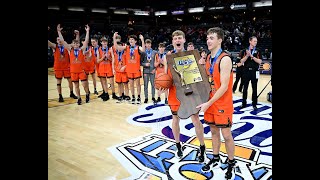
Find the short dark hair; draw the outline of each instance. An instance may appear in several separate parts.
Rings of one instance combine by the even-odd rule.
[[[136,40],[137,41],[138,40],[136,35],[131,35],[130,34],[129,39],[132,38]]]
[[[98,42],[98,38],[95,36],[90,39],[92,40],[96,40],[94,41]]]
[[[165,47],[165,44],[163,43],[159,43],[159,47]]]

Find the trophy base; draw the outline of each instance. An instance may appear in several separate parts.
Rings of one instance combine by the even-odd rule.
[[[194,91],[190,88],[186,88],[184,91],[185,95],[187,96],[192,94],[193,92]]]

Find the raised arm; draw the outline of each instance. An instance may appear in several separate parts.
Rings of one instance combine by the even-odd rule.
[[[78,40],[80,40],[80,34],[78,30],[74,30],[74,33],[76,37],[75,39]]]
[[[113,36],[113,44],[116,49],[116,50],[121,51],[122,51],[126,48],[126,44],[125,46],[120,45],[116,43],[116,41],[117,43],[116,38],[118,34],[118,32],[115,32]]]
[[[114,76],[116,73],[114,65],[115,60],[113,51],[113,47],[110,47],[110,52],[112,59],[112,69]]]
[[[63,28],[60,27],[60,24],[57,25],[57,30],[60,40],[64,46],[64,47],[70,51],[71,49],[71,45],[70,45],[66,42],[64,40],[61,32]]]
[[[89,41],[89,34],[90,28],[87,24],[85,27],[86,32],[85,41],[83,43],[82,48],[81,46],[82,51],[86,51],[85,50],[88,45]]]
[[[48,46],[53,49],[57,48],[56,47],[56,44],[51,42],[51,41],[48,40]]]
[[[145,52],[145,45],[144,38],[140,33],[139,37],[142,43],[142,46],[139,46],[139,50],[142,52]]]

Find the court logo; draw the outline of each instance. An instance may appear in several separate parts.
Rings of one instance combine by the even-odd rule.
[[[199,141],[195,135],[194,127],[190,119],[180,121],[180,128],[181,134],[180,138],[184,143],[184,155],[182,159],[175,158],[175,143],[173,139],[171,124],[171,113],[169,107],[162,104],[155,105],[146,105],[140,108],[138,113],[128,117],[127,121],[134,125],[151,127],[153,131],[151,134],[136,138],[109,148],[108,149],[132,175],[129,179],[210,179],[214,176],[214,179],[224,179],[224,175],[227,168],[226,164],[222,163],[221,167],[207,173],[201,171],[202,164],[198,163],[197,156],[199,145]],[[237,160],[236,179],[254,180],[255,179],[272,179],[272,131],[271,127],[272,119],[272,108],[270,104],[257,104],[258,110],[254,112],[250,105],[240,111],[241,99],[234,97],[234,105],[235,109],[233,118],[234,124],[232,128],[232,134],[234,138],[236,147],[235,150],[235,159]],[[212,159],[212,149],[210,127],[204,124],[206,150],[208,158]],[[227,158],[224,142],[222,142],[220,153],[222,161],[225,162]],[[201,123],[203,121],[203,112],[200,116]]]

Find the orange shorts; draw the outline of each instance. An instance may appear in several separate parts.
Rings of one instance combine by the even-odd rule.
[[[95,73],[95,72],[94,68],[89,68],[91,69],[85,69],[85,72],[87,75]]]
[[[79,80],[84,81],[88,80],[87,79],[87,75],[83,72],[79,73],[71,73],[71,78],[72,82],[78,82]]]
[[[181,105],[169,105],[170,109],[171,109],[172,115],[177,115],[177,112],[180,106]]]
[[[128,83],[128,77],[126,72],[116,72],[116,78],[115,82],[118,83]]]
[[[112,72],[109,72],[105,73],[98,73],[98,77],[103,77],[110,78],[114,77],[113,73]]]
[[[142,77],[142,75],[141,70],[140,72],[134,73],[128,73],[127,71],[127,75],[128,79],[134,79],[132,80],[137,79]]]
[[[204,121],[205,123],[210,125],[214,125],[219,128],[231,127],[232,125],[232,119],[233,115],[221,114],[217,114],[207,113],[207,110],[204,114]]]
[[[62,79],[63,77],[66,78],[70,78],[71,77],[70,70],[55,70],[55,75],[56,79]]]

